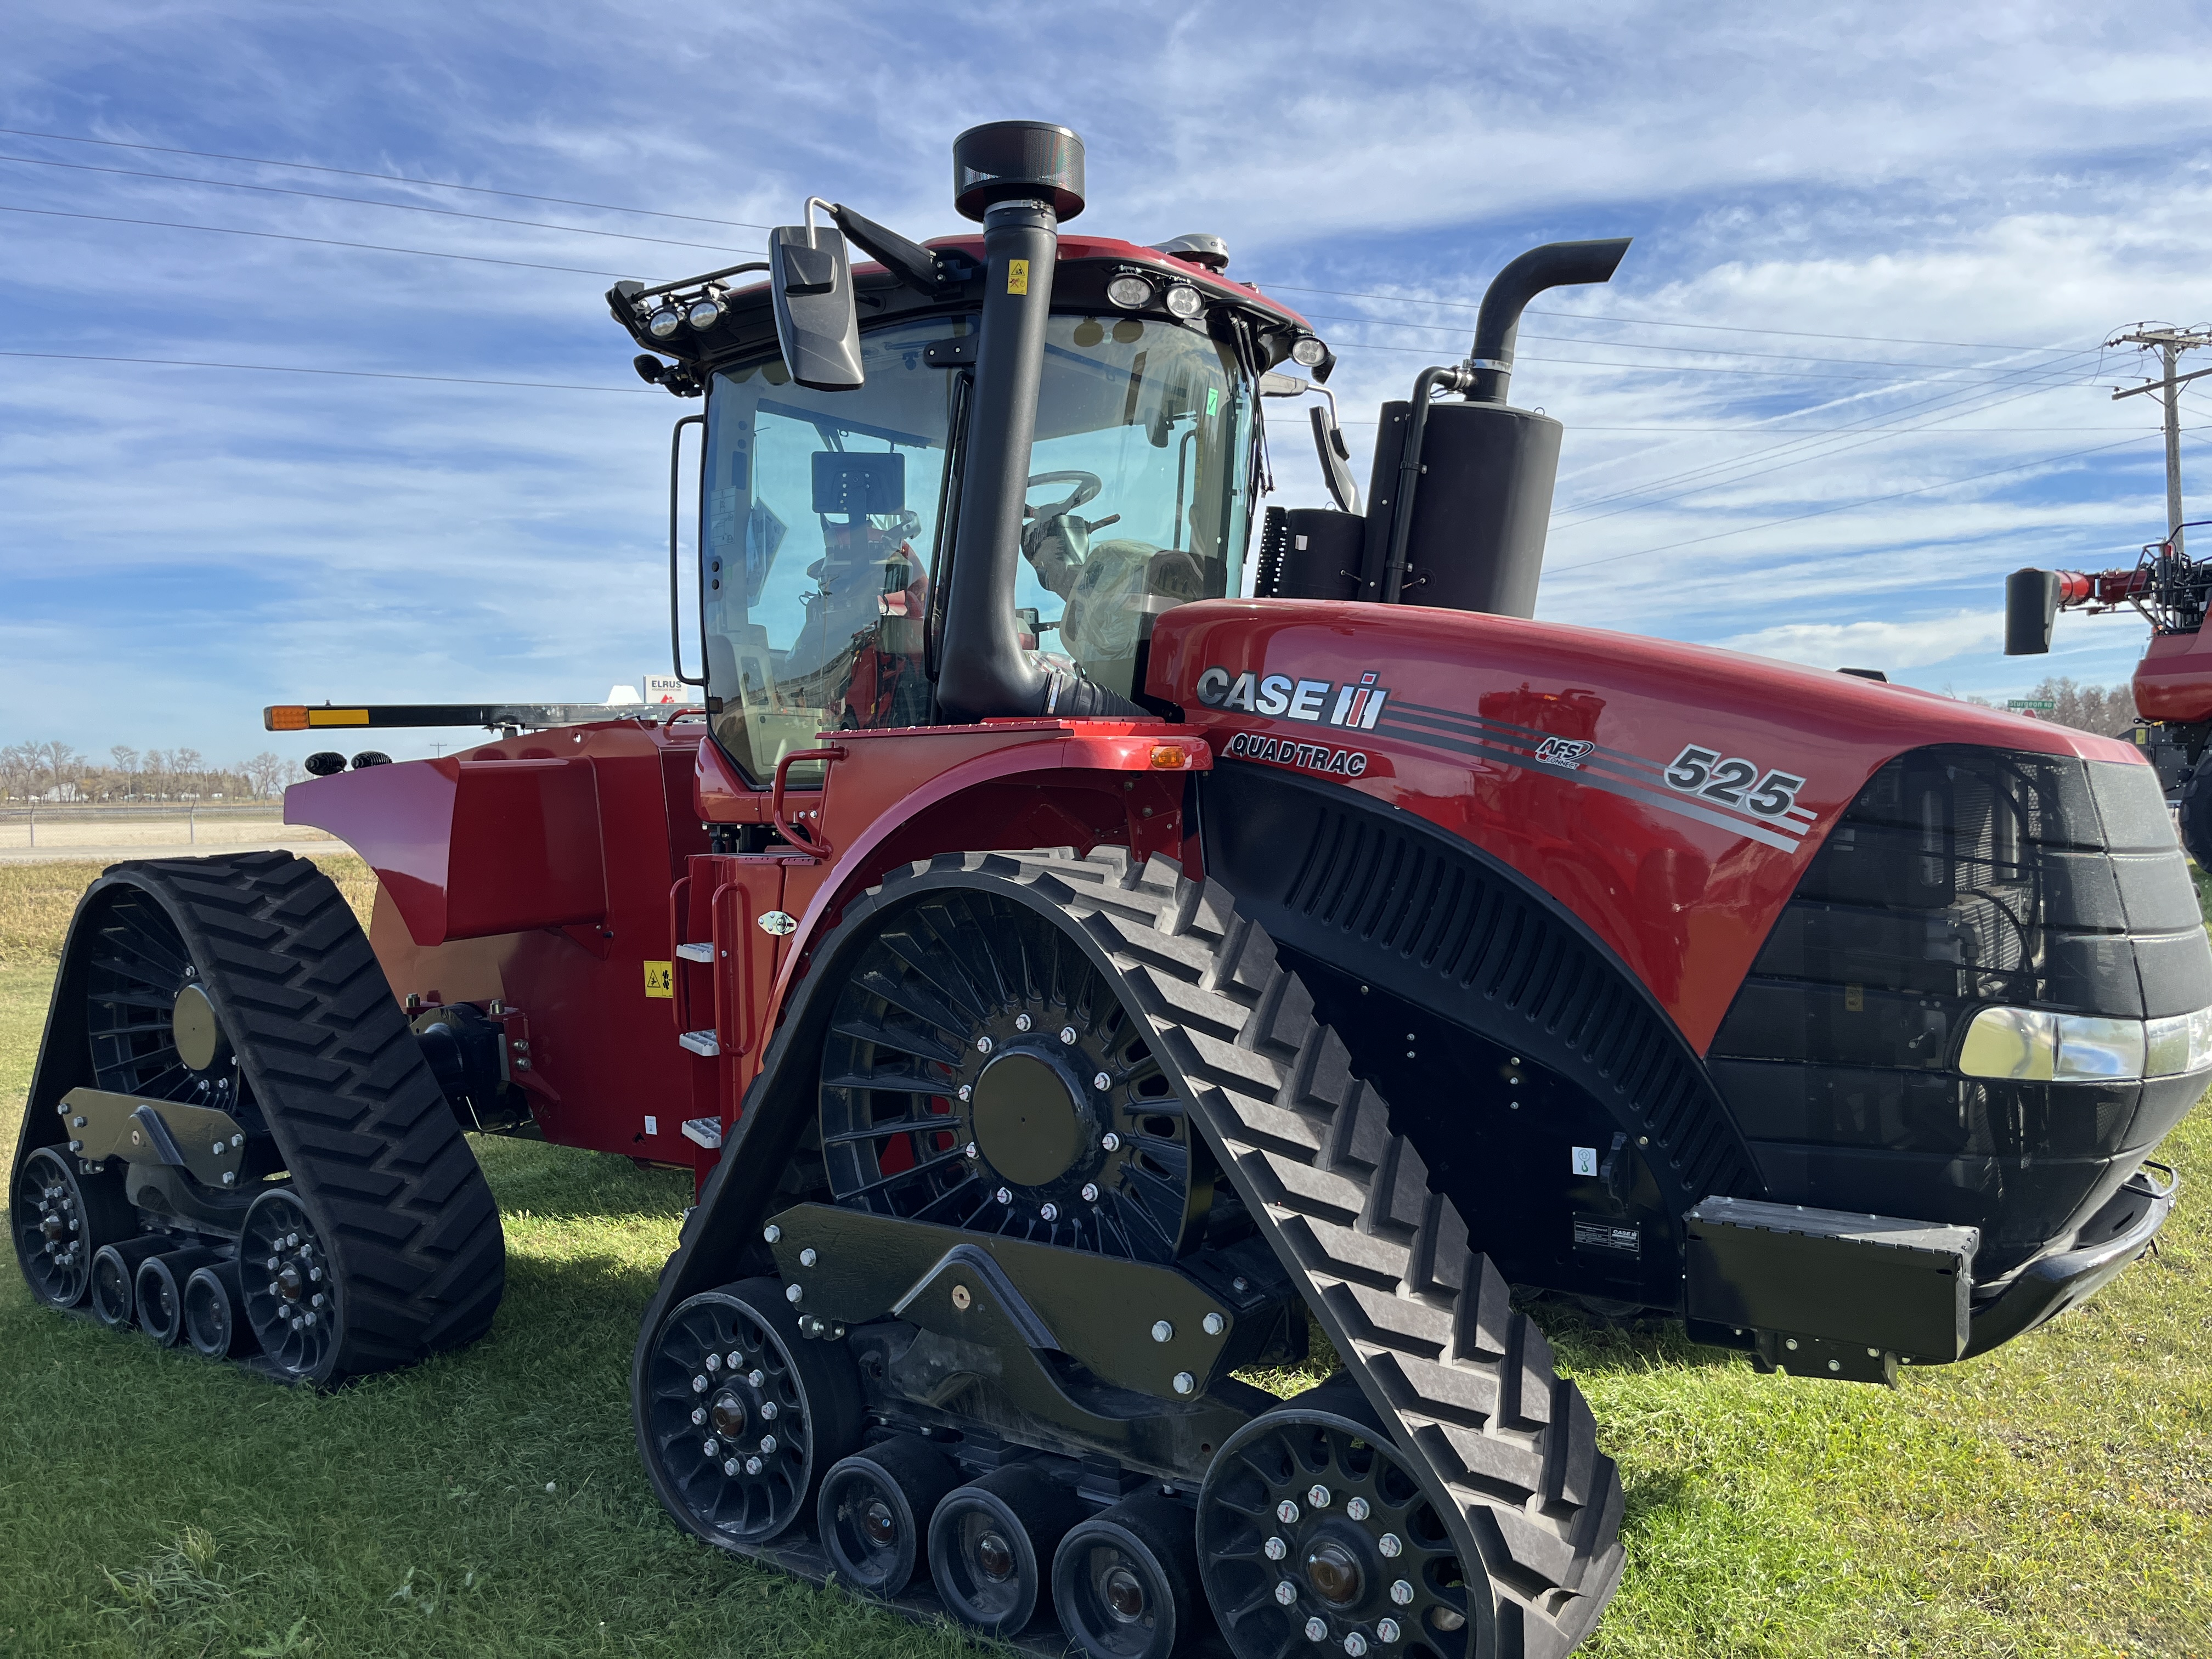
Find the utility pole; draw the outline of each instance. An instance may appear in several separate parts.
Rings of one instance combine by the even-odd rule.
[[[2112,392],[2113,400],[2150,392],[2162,392],[2166,453],[2167,519],[2172,550],[2177,555],[2183,553],[2181,526],[2183,520],[2179,452],[2179,387],[2185,382],[2212,374],[2212,369],[2199,370],[2185,375],[2176,373],[2184,352],[2212,344],[2212,325],[2188,329],[2145,323],[2118,334],[2106,343],[2108,347],[2133,343],[2141,350],[2159,350],[2164,368],[2162,379]]]

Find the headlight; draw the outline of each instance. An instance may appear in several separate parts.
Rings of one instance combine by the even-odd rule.
[[[686,319],[694,330],[703,331],[712,328],[722,316],[722,307],[714,297],[705,296],[693,302],[687,309]]]
[[[1107,297],[1115,306],[1127,311],[1141,308],[1151,301],[1153,293],[1152,284],[1142,277],[1125,275],[1112,279],[1107,286]]]
[[[1328,356],[1328,349],[1324,343],[1316,337],[1308,336],[1298,338],[1292,346],[1289,354],[1292,361],[1302,367],[1313,368],[1322,363]]]
[[[2148,1021],[2073,1015],[1997,1006],[1979,1010],[1967,1027],[1958,1067],[1965,1075],[2010,1080],[2108,1082],[2181,1074],[2212,1066],[2212,1009]]]
[[[664,304],[652,313],[647,324],[649,332],[657,339],[666,339],[674,335],[681,325],[682,319],[680,313],[671,305]]]
[[[1186,284],[1174,284],[1168,289],[1165,299],[1166,308],[1176,317],[1187,319],[1197,316],[1204,306],[1202,298],[1198,290]]]

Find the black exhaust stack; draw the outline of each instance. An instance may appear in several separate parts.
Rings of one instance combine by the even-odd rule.
[[[956,207],[985,227],[985,289],[948,586],[937,697],[944,719],[957,721],[994,716],[1148,717],[1144,709],[1084,679],[1054,672],[1038,665],[1019,645],[1013,605],[1026,493],[1055,265],[1058,223],[1084,209],[1084,150],[1080,138],[1066,126],[1009,120],[969,129],[954,141]]]
[[[1522,254],[1501,270],[1485,293],[1470,357],[1463,365],[1424,370],[1410,400],[1384,404],[1379,429],[1359,596],[1369,599],[1526,617],[1534,614],[1563,429],[1555,419],[1505,404],[1520,316],[1533,297],[1552,287],[1608,282],[1631,243],[1624,238],[1543,245]],[[1462,392],[1464,403],[1435,403],[1438,392]]]

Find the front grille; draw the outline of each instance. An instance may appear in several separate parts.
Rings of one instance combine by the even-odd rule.
[[[2192,1103],[2203,1076],[2123,1083],[2018,1083],[1967,1079],[1954,1070],[1962,1032],[1976,1010],[1994,1003],[2140,1021],[2212,1005],[2212,961],[2192,885],[2152,768],[2025,753],[1942,746],[1907,752],[1876,772],[1822,845],[1766,941],[1708,1053],[1711,1069],[1778,1199],[1982,1226],[1981,1278],[2005,1272],[2077,1225]]]

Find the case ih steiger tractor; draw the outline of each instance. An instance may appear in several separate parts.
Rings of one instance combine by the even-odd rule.
[[[436,761],[321,756],[287,814],[342,835],[380,878],[369,938],[312,866],[276,854],[115,866],[88,890],[67,945],[11,1190],[22,1267],[44,1300],[318,1385],[403,1364],[483,1332],[501,1289],[498,1218],[463,1132],[516,1132],[697,1170],[700,1194],[642,1323],[631,1378],[637,1447],[668,1512],[699,1540],[1036,1645],[1151,1659],[1195,1643],[1230,1655],[1557,1656],[1588,1632],[1621,1577],[1620,1483],[1583,1399],[1518,1304],[1547,1292],[1604,1316],[1663,1316],[1773,1371],[1868,1382],[1983,1353],[2087,1296],[2148,1246],[2173,1199],[2143,1162],[2212,1073],[2212,952],[2151,771],[2129,745],[1857,678],[1530,619],[1561,428],[1504,402],[1521,308],[1546,287],[1607,279],[1626,243],[1552,244],[1511,262],[1486,294],[1472,354],[1387,405],[1364,514],[1329,411],[1314,413],[1335,508],[1266,513],[1254,600],[1237,598],[1267,471],[1260,403],[1334,362],[1301,317],[1229,276],[1216,238],[1146,246],[1060,234],[1084,204],[1081,145],[1065,128],[1008,122],[956,142],[957,204],[982,231],[917,245],[839,205],[774,232],[767,264],[610,294],[647,378],[690,399],[702,446],[696,617],[671,594],[698,708],[280,708],[276,730],[484,723],[505,736]],[[1341,1369],[1287,1401],[1239,1375],[1302,1359],[1318,1328]]]
[[[2198,765],[2212,734],[2212,638],[2203,628],[2212,597],[2212,567],[2187,555],[2181,533],[2188,528],[2212,528],[2212,520],[2176,525],[2164,541],[2144,546],[2134,567],[2094,573],[2023,568],[2007,578],[2006,655],[2047,654],[2057,612],[2079,608],[2093,615],[2130,608],[2151,625],[2152,635],[2131,678],[2139,722],[2133,733],[2141,747],[2179,754],[2179,828],[2181,842],[2199,866],[2212,869],[2212,769]]]

